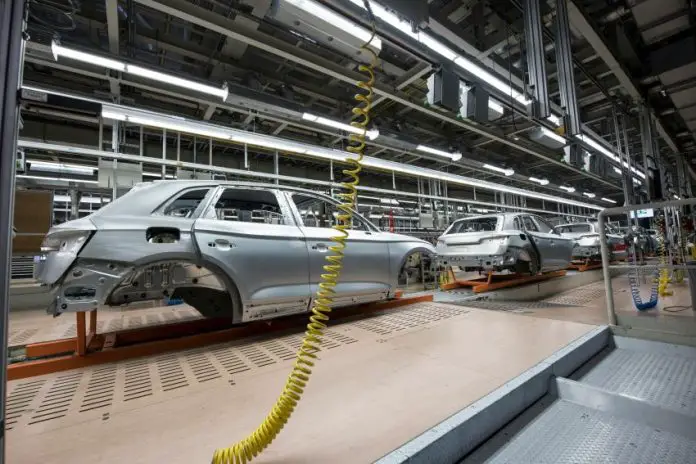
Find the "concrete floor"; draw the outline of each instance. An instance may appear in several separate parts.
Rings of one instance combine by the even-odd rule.
[[[423,303],[333,325],[328,333],[327,344],[300,406],[284,431],[258,462],[303,462],[367,463],[375,460],[478,399],[607,320],[602,281],[552,296],[541,302],[498,302],[498,311],[476,307],[474,303]],[[9,386],[7,423],[8,463],[207,462],[216,447],[230,445],[254,429],[268,412],[288,375],[302,333],[288,333],[274,338],[249,340],[12,382]],[[72,336],[74,318],[49,319],[41,310],[11,313],[10,335],[16,344]],[[195,311],[184,305],[164,308],[102,311],[99,324],[102,331],[164,323],[200,317]],[[691,308],[677,313],[664,312],[665,307],[691,304],[687,284],[674,284],[674,296],[662,299],[657,310],[641,316],[668,318],[695,317]],[[614,279],[617,311],[635,315],[625,275]],[[439,295],[454,301],[453,294]]]
[[[331,327],[328,345],[306,391],[306,396],[286,429],[258,462],[309,462],[356,463],[371,462],[478,399],[592,329],[590,325],[433,303],[423,303]],[[301,334],[287,334],[284,338],[225,345],[18,381],[9,384],[8,457],[10,463],[103,463],[122,462],[141,463],[162,462],[179,463],[208,462],[215,447],[229,445],[252,430],[266,414],[279,393],[292,364],[292,354]]]

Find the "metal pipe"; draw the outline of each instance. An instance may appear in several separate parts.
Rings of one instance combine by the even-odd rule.
[[[250,177],[273,180],[277,178],[282,181],[304,184],[311,184],[339,188],[341,184],[311,179],[252,171],[216,166],[210,167],[196,163],[163,159],[146,156],[144,161],[139,155],[134,155],[97,150],[78,146],[41,142],[19,139],[18,147],[70,154],[79,154],[87,157],[104,158],[124,161],[141,162],[156,165],[164,165],[175,168],[179,167],[194,170],[207,170],[237,176]],[[469,199],[449,198],[449,202],[467,204],[472,203],[490,207],[497,206],[493,203]],[[416,197],[433,198],[444,200],[444,198],[421,193],[398,191],[400,195]],[[377,192],[392,195],[396,192],[389,190],[363,186],[358,186],[361,190]],[[534,208],[525,208],[525,211],[541,213],[548,213],[548,211]],[[587,219],[587,215],[582,217]]]
[[[167,130],[163,128],[162,137],[162,159],[166,161],[166,157],[167,145],[166,143],[167,139]],[[166,166],[163,164],[161,167],[161,175],[163,180],[166,179]]]
[[[26,27],[26,6],[24,1],[0,1],[0,265],[2,269],[0,275],[0,358],[0,464],[5,463],[5,447],[6,443],[5,420],[7,385],[8,329],[10,283],[12,248],[12,230],[14,206],[18,124],[20,118],[18,95],[22,77],[24,50],[23,34]]]

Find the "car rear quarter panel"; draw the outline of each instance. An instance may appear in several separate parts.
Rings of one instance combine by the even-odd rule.
[[[92,219],[97,229],[93,236],[80,253],[80,257],[85,259],[108,260],[129,263],[135,266],[140,266],[150,263],[171,260],[185,260],[193,262],[197,257],[196,249],[192,237],[191,231],[193,224],[193,219],[159,216],[154,216],[141,217],[124,215],[122,216],[99,216]],[[180,237],[177,243],[149,243],[147,239],[147,230],[154,227],[159,228],[169,228],[178,230]]]

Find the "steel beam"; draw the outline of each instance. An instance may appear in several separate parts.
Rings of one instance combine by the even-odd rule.
[[[119,57],[120,50],[119,27],[118,4],[118,0],[105,0],[105,5],[109,46],[110,53]],[[113,79],[110,79],[110,89],[113,96],[120,96],[120,87],[117,81]]]
[[[529,85],[533,98],[533,100],[528,109],[531,116],[538,119],[544,119],[551,115],[549,103],[545,57],[542,29],[540,4],[539,0],[525,0],[523,12],[524,20],[524,28],[526,48],[526,56],[529,79]]]
[[[568,17],[567,0],[556,0],[556,55],[559,89],[561,101],[561,105],[565,112],[564,116],[565,132],[567,136],[573,136],[581,134],[581,125],[577,99],[571,43],[571,35]]]
[[[5,409],[7,393],[8,322],[12,247],[12,229],[14,208],[15,168],[17,149],[18,121],[20,116],[18,96],[23,66],[23,35],[26,25],[25,21],[26,5],[22,0],[0,0],[0,267],[0,334],[0,464],[5,463]]]
[[[655,192],[649,175],[650,171],[649,167],[648,159],[652,159],[655,164],[654,142],[653,135],[652,118],[650,114],[650,110],[644,106],[641,112],[640,118],[641,134],[641,143],[644,172],[646,177],[645,182],[649,201],[655,200],[654,196]]]
[[[239,26],[234,26],[230,20],[222,17],[209,10],[196,6],[183,0],[135,0],[136,2],[153,9],[189,22],[234,39],[239,40],[267,52],[338,80],[352,85],[365,78],[362,74],[345,68],[338,64],[264,33]],[[617,187],[610,182],[557,160],[551,153],[545,154],[532,144],[524,144],[509,139],[495,131],[473,123],[459,119],[426,107],[420,102],[414,101],[407,95],[378,82],[374,89],[376,93],[404,106],[409,107],[431,117],[489,138],[520,151],[545,160],[550,163],[578,173],[614,188]]]
[[[637,86],[618,61],[600,35],[593,27],[588,19],[577,5],[575,1],[568,1],[568,13],[570,25],[584,37],[614,74],[624,88],[635,101],[639,102],[643,101],[643,97]],[[665,140],[671,150],[675,153],[679,152],[678,148],[659,120],[656,118],[656,128],[661,137]],[[696,179],[696,174],[691,171],[691,175]]]

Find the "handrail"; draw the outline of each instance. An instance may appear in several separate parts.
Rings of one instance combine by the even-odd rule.
[[[614,303],[613,290],[611,279],[610,270],[609,252],[605,229],[605,218],[610,215],[619,214],[646,208],[655,209],[660,209],[670,207],[677,207],[691,205],[696,205],[696,198],[687,198],[689,199],[674,200],[623,206],[618,207],[606,208],[599,212],[598,217],[598,222],[600,234],[600,245],[602,261],[602,267],[605,287],[608,317],[610,325],[616,325],[617,321]]]

